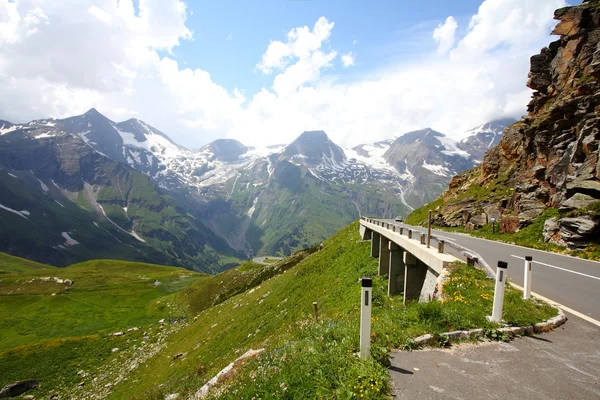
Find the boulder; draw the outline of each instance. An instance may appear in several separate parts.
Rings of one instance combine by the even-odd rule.
[[[600,226],[600,222],[589,215],[583,215],[578,217],[564,218],[559,220],[561,239],[565,241],[569,248],[581,248],[586,247],[590,239],[594,238],[598,233]]]
[[[469,224],[471,224],[476,228],[482,227],[483,226],[487,224],[488,220],[487,221],[487,216],[484,212],[480,214],[472,215],[469,219]]]
[[[589,195],[595,198],[600,198],[600,182],[593,180],[577,180],[567,183],[567,194],[568,196],[572,195],[576,193],[581,193]]]
[[[542,214],[545,209],[545,205],[544,204],[534,200],[523,200],[518,203],[519,212],[517,216],[521,224],[527,224],[532,222],[536,218]]]
[[[575,193],[573,196],[566,200],[560,205],[559,210],[561,212],[565,212],[584,208],[597,201],[599,201],[588,195],[580,193]]]
[[[556,243],[558,234],[560,230],[560,228],[557,217],[553,217],[546,220],[544,224],[543,233],[543,237],[545,242],[549,242]]]
[[[38,386],[39,383],[38,380],[27,380],[23,381],[20,381],[9,384],[3,387],[0,391],[0,398],[16,397]]]

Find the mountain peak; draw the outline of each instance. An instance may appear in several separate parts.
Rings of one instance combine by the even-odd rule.
[[[92,107],[86,112],[82,115],[91,116],[97,116],[102,115],[101,113],[94,108]]]
[[[208,149],[213,153],[216,159],[226,161],[231,161],[237,159],[241,155],[247,152],[250,149],[244,145],[240,142],[234,139],[218,139],[203,147],[201,150]]]
[[[320,163],[323,159],[323,157],[332,158],[339,163],[346,159],[344,152],[341,147],[332,142],[324,131],[320,130],[314,131],[305,131],[284,149],[283,156],[286,157],[291,158],[295,156],[299,156],[309,161],[309,163]]]

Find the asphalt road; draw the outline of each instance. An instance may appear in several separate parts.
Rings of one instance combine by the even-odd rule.
[[[448,242],[452,242],[470,249],[480,254],[493,269],[499,260],[508,262],[508,275],[513,283],[523,286],[524,260],[525,256],[533,256],[532,273],[532,291],[562,305],[566,306],[565,310],[568,312],[573,310],[600,322],[600,263],[563,255],[473,237],[461,234],[432,230],[432,236],[436,236]],[[392,223],[397,226],[407,227],[417,232],[426,233],[426,228],[412,226],[392,220],[383,219],[379,221]]]
[[[264,257],[256,257],[252,259],[253,262],[257,264],[266,265],[270,265],[274,263],[272,261],[271,263],[264,261],[268,259],[271,260],[276,260],[278,261],[282,259],[282,257],[266,256],[262,256]]]
[[[567,315],[570,321],[553,331],[531,337],[518,338],[508,343],[495,342],[456,345],[449,349],[430,349],[408,352],[394,352],[390,374],[394,390],[394,399],[544,399],[600,399],[600,351],[597,345],[599,328],[583,320]]]

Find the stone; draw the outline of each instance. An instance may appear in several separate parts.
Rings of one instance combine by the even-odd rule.
[[[600,221],[594,220],[592,216],[588,215],[583,215],[578,217],[563,218],[559,220],[561,238],[566,242],[569,248],[581,248],[586,247],[590,239],[597,236],[600,226]]]
[[[124,332],[120,331],[122,332],[116,332],[111,335],[115,337],[123,336],[124,334]]]
[[[173,355],[173,360],[176,360],[184,357],[185,355],[185,353],[180,353],[176,354],[174,357]]]
[[[545,242],[551,242],[556,240],[556,236],[559,232],[560,228],[557,217],[553,217],[546,220],[544,224],[543,233],[543,237]]]
[[[38,380],[26,380],[24,381],[18,381],[7,385],[3,387],[0,391],[0,398],[9,397],[15,397],[20,395],[32,389],[37,387],[39,383]]]
[[[23,396],[23,399],[26,400],[34,400],[35,398],[35,396],[31,395],[27,395]]]
[[[177,393],[173,393],[175,394],[170,394],[165,397],[165,400],[175,400],[180,398],[180,395]]]
[[[536,218],[542,214],[545,209],[545,205],[544,204],[534,200],[524,200],[519,203],[519,212],[517,216],[518,219],[521,224],[526,224],[532,222]]]
[[[480,214],[472,215],[469,219],[469,223],[476,227],[477,228],[481,227],[487,224],[488,221],[487,216],[484,212]]]
[[[567,197],[576,193],[581,193],[589,195],[596,198],[600,198],[600,182],[593,180],[577,180],[567,183]]]
[[[566,200],[560,205],[559,210],[561,212],[566,212],[578,209],[584,208],[599,200],[595,199],[591,196],[580,193],[575,193],[573,196]]]

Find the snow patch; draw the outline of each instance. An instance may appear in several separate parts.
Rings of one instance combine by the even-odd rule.
[[[21,212],[5,206],[1,204],[0,205],[0,209],[4,209],[5,210],[13,213],[22,217],[26,219],[29,219]]]
[[[54,202],[55,202],[60,206],[63,208],[64,208],[66,207],[59,202],[60,201],[54,200]]]
[[[448,177],[449,175],[449,169],[444,166],[440,165],[428,164],[424,159],[423,162],[423,167],[428,170],[439,176]]]
[[[23,127],[19,125],[7,126],[4,123],[0,128],[0,136],[14,131],[19,129]]]
[[[34,139],[40,139],[54,137],[57,135],[53,134],[49,133],[51,132],[47,132],[34,136]]]
[[[67,246],[71,246],[79,244],[80,243],[72,238],[72,236],[71,238],[67,232],[62,232],[61,234],[62,236],[65,240],[65,245]]]
[[[108,217],[105,212],[101,204],[97,203],[100,208],[105,218],[112,224],[117,228],[124,233],[131,235],[139,241],[145,243],[145,240],[138,235],[135,231],[129,232],[124,229],[117,224]]]
[[[39,182],[43,191],[46,192],[50,191],[49,190],[48,186],[38,178],[36,178]]]
[[[461,150],[457,147],[457,143],[453,139],[446,136],[437,136],[437,138],[445,149],[440,152],[444,154],[451,156],[460,156],[469,160],[470,156],[466,151]]]
[[[30,212],[25,210],[21,210],[23,211],[20,211],[20,213],[26,216],[30,216]]]
[[[11,173],[7,173],[8,175],[14,178],[18,178],[17,179],[19,178],[15,175]]]
[[[113,126],[119,134],[123,140],[124,146],[139,148],[155,154],[160,154],[166,158],[172,158],[182,156],[186,153],[180,148],[162,136],[151,131],[145,124],[140,124],[146,129],[145,140],[141,141],[138,141],[133,133],[124,131],[120,129],[115,125]]]
[[[253,201],[253,203],[250,209],[248,210],[247,215],[248,217],[252,217],[253,214],[255,210],[258,199],[258,197],[256,197]]]

